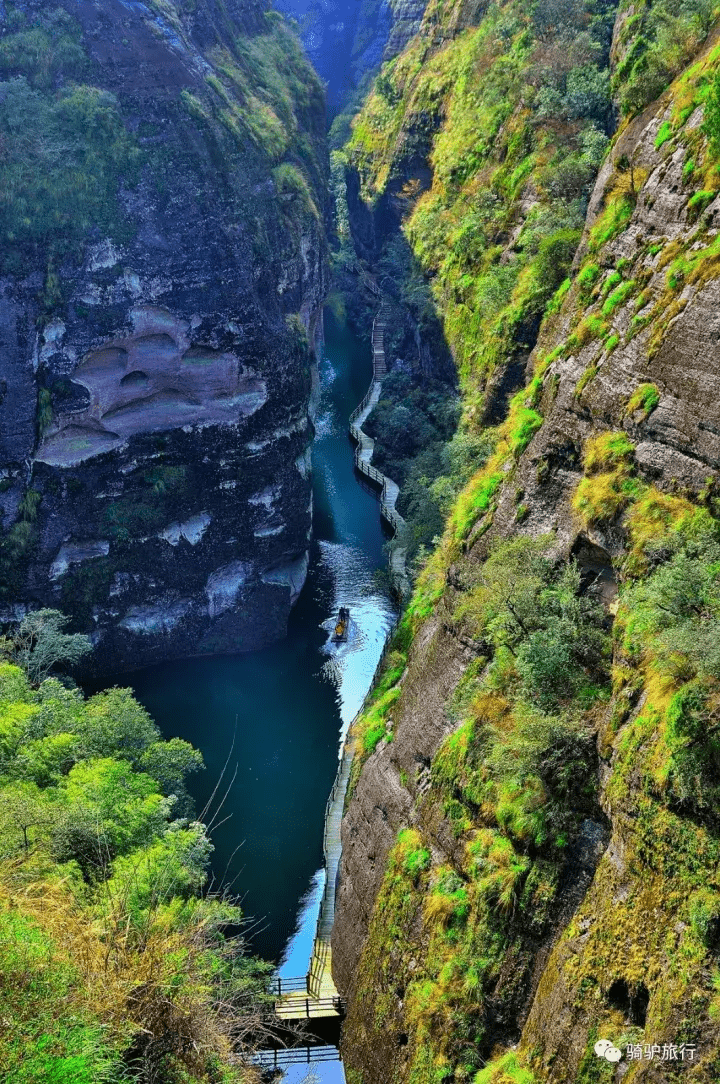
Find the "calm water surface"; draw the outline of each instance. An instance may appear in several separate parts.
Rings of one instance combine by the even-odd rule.
[[[189,781],[199,811],[203,809],[225,768],[225,775],[213,804],[214,877],[242,897],[245,914],[252,918],[252,951],[278,963],[284,975],[302,975],[307,971],[322,884],[322,839],[325,804],[336,772],[341,734],[361,706],[394,617],[393,607],[375,573],[386,566],[377,497],[363,489],[356,479],[346,419],[366,390],[372,372],[370,349],[326,313],[326,349],[320,366],[321,392],[313,453],[315,529],[308,580],[292,616],[288,636],[281,644],[252,654],[177,661],[132,674],[134,690],[167,737],[180,735],[202,751],[208,769]],[[340,605],[350,607],[352,622],[348,644],[333,646],[328,641]]]

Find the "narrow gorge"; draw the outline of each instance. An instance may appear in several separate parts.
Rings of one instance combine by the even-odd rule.
[[[11,1084],[259,1084],[260,1079],[353,1084],[606,1084],[720,1080],[720,407],[720,7],[712,0],[278,0],[275,11],[260,0],[0,0],[0,1079]],[[303,986],[323,890],[323,812],[341,752],[347,796],[331,859],[333,1012],[344,1013],[338,1055],[307,1028],[290,1037],[278,1024],[283,982]]]

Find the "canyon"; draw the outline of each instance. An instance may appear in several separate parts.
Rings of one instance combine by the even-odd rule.
[[[283,0],[297,27],[253,0],[17,3],[0,3],[3,142],[0,277],[0,619],[10,632],[30,609],[61,608],[94,645],[88,664],[96,682],[165,660],[253,651],[283,639],[319,537],[331,564],[332,515],[313,528],[311,446],[316,426],[323,304],[365,336],[381,307],[387,374],[366,422],[377,469],[400,482],[398,539],[414,586],[349,738],[354,757],[345,809],[332,945],[333,980],[347,1004],[341,1047],[348,1084],[594,1084],[685,1079],[712,1084],[720,1075],[718,738],[720,510],[720,317],[720,11],[711,0],[657,0],[651,5],[585,0],[337,4]],[[23,706],[32,716],[41,693],[5,674]],[[77,770],[58,760],[52,787]]]

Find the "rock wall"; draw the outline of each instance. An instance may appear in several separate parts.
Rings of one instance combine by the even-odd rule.
[[[426,5],[425,0],[373,0],[369,3],[342,3],[337,0],[280,0],[276,7],[298,21],[304,44],[315,69],[327,86],[328,105],[331,116],[343,111],[366,77],[378,70],[381,64],[399,53],[419,27]]]
[[[694,916],[701,897],[714,915],[718,825],[688,799],[678,800],[668,780],[677,769],[669,719],[693,670],[676,671],[632,643],[633,595],[621,592],[666,560],[680,523],[718,515],[713,497],[719,478],[718,228],[717,155],[703,133],[703,100],[719,59],[713,35],[683,77],[622,129],[598,177],[572,274],[555,296],[528,365],[527,386],[511,403],[492,458],[459,499],[441,545],[422,576],[367,718],[374,728],[384,712],[385,737],[373,745],[361,720],[353,794],[343,824],[343,857],[333,942],[333,970],[338,987],[350,1002],[343,1047],[349,1084],[477,1080],[479,1084],[672,1080],[676,1071],[698,1082],[717,1080],[719,1039],[712,985],[716,941]],[[531,840],[510,811],[517,794],[485,799],[493,762],[483,763],[483,727],[507,728],[508,685],[487,686],[490,637],[467,623],[467,610],[495,544],[522,538],[548,538],[553,561],[575,560],[611,619],[620,612],[613,647],[612,689],[590,715],[593,742],[582,757],[597,779],[596,797],[578,807],[575,828],[558,853]],[[627,1049],[665,1043],[692,1047],[693,1065],[672,1066],[650,1059],[629,1060]],[[617,1042],[624,1056],[620,1065],[598,1059],[593,1044],[602,1036]],[[622,451],[596,465],[592,456],[615,439]]]
[[[94,638],[96,667],[116,671],[183,654],[252,649],[279,637],[304,580],[311,515],[309,459],[312,358],[325,286],[324,231],[326,176],[323,99],[319,84],[281,18],[252,3],[178,5],[109,3],[7,4],[2,11],[4,123],[17,199],[2,215],[7,245],[1,277],[0,504],[2,508],[2,617],[8,619],[38,605],[59,606]],[[13,172],[13,154],[35,156],[45,189]],[[35,123],[46,143],[23,148],[22,118]],[[45,61],[32,61],[26,45],[41,41]]]

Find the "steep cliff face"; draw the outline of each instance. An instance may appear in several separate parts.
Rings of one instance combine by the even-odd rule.
[[[482,1084],[692,1079],[713,1082],[720,1071],[716,983],[719,833],[714,778],[718,670],[712,645],[718,634],[717,590],[720,354],[717,345],[718,255],[718,48],[715,37],[696,49],[694,63],[658,99],[645,103],[669,78],[649,33],[631,56],[637,27],[624,11],[616,24],[614,87],[635,117],[625,122],[596,181],[573,270],[550,301],[521,389],[493,434],[493,449],[454,505],[442,542],[426,564],[373,699],[358,727],[354,791],[344,820],[342,877],[333,942],[333,972],[350,1001],[344,1049],[350,1084],[473,1080]],[[616,1064],[594,1053],[598,1038],[614,1041],[624,1057]],[[471,405],[488,385],[471,378],[466,399]]]
[[[587,198],[606,147],[613,116],[607,68],[613,21],[613,5],[572,4],[561,19],[520,2],[486,6],[460,0],[450,5],[427,5],[421,28],[400,55],[385,66],[357,118],[345,153],[354,236],[361,256],[371,259],[395,307],[385,351],[423,374],[446,375],[449,366],[463,394],[465,420],[455,438],[438,456],[426,456],[416,470],[398,469],[391,440],[376,432],[378,454],[391,474],[405,483],[401,510],[409,524],[411,554],[439,534],[453,499],[476,468],[483,423],[497,423],[504,415],[510,395],[520,386],[545,306],[570,266],[583,226]],[[395,404],[402,411],[409,397],[401,386]]]
[[[3,528],[0,575],[6,620],[36,605],[62,606],[95,639],[97,665],[114,670],[180,654],[252,648],[282,635],[291,605],[303,584],[311,519],[309,469],[311,362],[324,286],[325,112],[320,87],[283,20],[260,4],[74,3],[48,5],[28,2],[3,5],[0,50],[3,141],[2,376],[0,447]]]
[[[326,84],[329,110],[333,116],[343,109],[369,74],[374,73],[382,63],[399,53],[417,30],[425,7],[425,0],[373,0],[363,3],[343,3],[336,0],[279,0],[277,8],[298,20],[303,41],[315,69]]]

